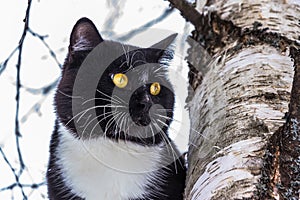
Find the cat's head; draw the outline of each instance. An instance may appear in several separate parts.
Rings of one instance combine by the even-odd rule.
[[[103,40],[93,23],[88,18],[82,18],[75,25],[72,31],[70,39],[69,52],[62,70],[62,76],[55,97],[55,104],[59,121],[74,133],[75,136],[84,139],[99,137],[106,137],[117,140],[122,139],[148,145],[157,144],[169,137],[166,134],[169,125],[172,120],[174,107],[174,92],[166,74],[168,65],[168,60],[172,59],[172,53],[167,48],[173,41],[176,36],[172,35],[160,42],[148,48],[140,48],[116,42]]]

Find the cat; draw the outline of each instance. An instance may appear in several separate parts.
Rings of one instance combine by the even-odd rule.
[[[62,73],[54,99],[54,103],[56,115],[55,127],[50,141],[50,155],[46,177],[49,200],[143,200],[182,200],[184,191],[186,172],[184,161],[176,147],[168,136],[168,130],[174,113],[174,92],[167,76],[168,63],[172,58],[172,52],[168,48],[176,36],[172,35],[148,48],[140,48],[116,42],[104,40],[91,20],[82,17],[75,25],[71,33],[68,54],[62,69]]]

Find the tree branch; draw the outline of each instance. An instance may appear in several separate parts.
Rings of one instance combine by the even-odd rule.
[[[201,22],[202,16],[191,4],[184,0],[168,0],[171,4],[171,5],[179,10],[184,18],[188,21],[192,23],[196,28],[201,26]]]
[[[126,41],[133,37],[135,35],[146,30],[146,28],[148,28],[159,22],[161,22],[163,20],[172,13],[173,9],[172,8],[170,9],[171,8],[167,9],[158,17],[146,23],[138,28],[132,30],[125,35],[117,38],[117,39],[122,41]]]
[[[292,89],[291,94],[291,99],[289,107],[289,114],[291,118],[293,118],[300,119],[300,49],[295,49],[294,47],[292,48],[291,49],[291,55],[294,60],[295,66],[294,64],[295,70],[295,71]]]
[[[26,37],[29,27],[29,19],[30,11],[32,0],[28,0],[28,6],[26,12],[26,14],[24,20],[23,20],[25,24],[24,25],[23,33],[19,42],[18,51],[18,60],[16,66],[17,70],[16,83],[16,107],[15,124],[15,128],[16,142],[17,146],[18,154],[20,165],[20,169],[18,175],[19,176],[21,175],[25,167],[25,166],[21,153],[19,141],[19,137],[21,137],[21,135],[19,125],[19,114],[20,94],[21,82],[20,75],[22,58],[22,54],[24,41]]]
[[[28,32],[33,36],[39,38],[44,45],[48,50],[51,56],[55,61],[60,68],[62,68],[62,65],[58,60],[55,53],[54,52],[46,42],[45,39],[48,36],[43,36],[33,31],[32,29],[28,28]]]
[[[294,64],[295,70],[293,84],[291,94],[291,98],[289,106],[289,112],[288,116],[287,121],[281,130],[281,140],[279,144],[280,151],[279,160],[280,163],[279,166],[281,181],[280,180],[281,187],[279,187],[280,195],[283,199],[298,199],[300,195],[299,190],[300,184],[299,180],[300,176],[300,157],[299,159],[300,151],[300,50],[293,47],[291,49],[291,55],[294,60]]]
[[[28,3],[24,20],[24,26],[22,34],[17,48],[13,50],[13,51],[9,56],[2,64],[0,70],[0,74],[3,72],[6,67],[7,64],[10,59],[14,54],[14,53],[18,52],[17,64],[16,65],[17,70],[16,77],[16,98],[15,96],[16,104],[15,125],[15,139],[18,157],[20,167],[17,171],[11,164],[5,154],[1,147],[0,152],[4,160],[10,168],[13,173],[15,177],[15,183],[8,187],[0,189],[0,191],[2,191],[6,189],[11,189],[14,187],[19,187],[21,191],[24,200],[27,200],[28,198],[23,189],[23,186],[20,181],[20,178],[23,173],[25,168],[25,164],[22,156],[20,144],[20,140],[19,140],[21,136],[20,129],[19,113],[20,101],[20,96],[21,80],[20,76],[21,72],[22,57],[23,49],[24,42],[27,35],[27,33],[29,29],[29,22],[30,10],[32,2],[32,0],[28,0]]]

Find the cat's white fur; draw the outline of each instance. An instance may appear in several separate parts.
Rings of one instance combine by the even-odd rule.
[[[94,200],[105,199],[118,200],[143,197],[147,192],[145,184],[157,185],[156,183],[163,180],[163,174],[158,174],[154,171],[160,168],[165,150],[164,145],[155,146],[151,147],[147,147],[130,142],[120,141],[118,142],[100,137],[96,139],[82,140],[75,138],[67,128],[63,125],[59,124],[60,141],[58,146],[56,155],[59,157],[57,164],[62,168],[62,174],[67,185],[72,188],[73,193],[87,200]]]
[[[95,45],[91,43],[88,39],[83,36],[80,36],[80,37],[76,43],[72,46],[74,52],[75,51],[81,51],[92,50],[95,46]]]

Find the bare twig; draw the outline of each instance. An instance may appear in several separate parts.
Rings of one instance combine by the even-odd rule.
[[[164,12],[158,17],[146,23],[138,28],[135,29],[127,33],[126,34],[126,35],[119,37],[117,39],[122,41],[126,41],[128,40],[137,34],[142,32],[146,30],[152,26],[162,21],[163,20],[172,13],[173,9],[171,8],[167,8],[169,9],[164,10]]]
[[[21,122],[23,123],[27,120],[30,115],[34,113],[39,113],[37,114],[41,115],[40,110],[42,104],[49,95],[51,91],[55,88],[59,80],[59,78],[56,79],[56,80],[49,84],[41,88],[33,89],[35,88],[26,88],[24,85],[23,88],[28,92],[35,95],[42,95],[41,99],[34,104],[26,114],[22,117]]]
[[[52,91],[56,86],[59,80],[59,78],[56,78],[53,82],[40,88],[30,88],[23,86],[24,89],[28,92],[34,95],[40,95],[40,94],[44,95],[48,95],[50,91]]]
[[[29,27],[29,18],[31,5],[32,1],[30,0],[28,0],[28,6],[26,12],[26,14],[24,20],[25,25],[24,26],[23,33],[19,42],[18,51],[18,59],[16,67],[17,68],[16,85],[16,107],[15,124],[15,128],[16,142],[18,151],[18,155],[20,164],[20,169],[18,175],[19,176],[21,175],[25,167],[25,166],[21,153],[19,141],[19,137],[21,137],[21,135],[19,125],[19,111],[20,95],[21,81],[20,77],[22,54],[24,41],[26,37]]]
[[[55,61],[60,68],[62,68],[62,65],[58,60],[55,53],[54,52],[46,42],[45,39],[46,38],[49,36],[45,35],[47,36],[43,36],[35,32],[31,29],[28,26],[28,32],[35,37],[39,38],[46,48],[48,49],[51,56]]]
[[[20,102],[20,90],[22,86],[21,81],[20,75],[22,63],[22,59],[23,47],[27,34],[29,30],[29,19],[32,0],[28,0],[28,3],[24,20],[24,26],[22,34],[17,47],[13,51],[3,63],[1,63],[0,70],[0,75],[4,71],[9,61],[15,53],[19,52],[18,53],[16,68],[17,68],[16,79],[16,96],[15,98],[16,102],[15,125],[15,139],[18,157],[19,164],[19,168],[15,168],[11,163],[1,147],[0,148],[0,154],[6,163],[9,167],[15,178],[15,183],[3,188],[0,188],[0,191],[11,190],[15,187],[18,187],[20,190],[24,200],[27,200],[28,198],[23,188],[30,188],[35,189],[46,184],[42,182],[43,183],[22,184],[20,179],[26,167],[21,151],[20,139],[21,135],[20,128],[19,114]]]
[[[107,36],[110,38],[114,36],[115,35],[114,28],[119,19],[122,17],[123,13],[124,6],[126,2],[126,0],[107,0],[106,3],[110,11],[107,17],[103,26],[103,30],[109,30],[109,34]]]
[[[18,51],[18,47],[16,47],[10,54],[5,61],[0,64],[0,76],[4,70],[5,70],[9,60],[11,59],[14,54]]]
[[[16,187],[20,187],[21,189],[22,194],[25,200],[27,197],[24,192],[23,189],[24,188],[29,188],[36,189],[46,184],[45,182],[38,183],[26,184],[21,184],[19,181],[19,177],[20,177],[16,172],[16,171],[13,166],[9,161],[6,155],[1,147],[0,148],[0,153],[4,160],[11,170],[17,181],[14,183],[10,185],[3,188],[0,188],[0,192],[7,190],[11,190]]]

